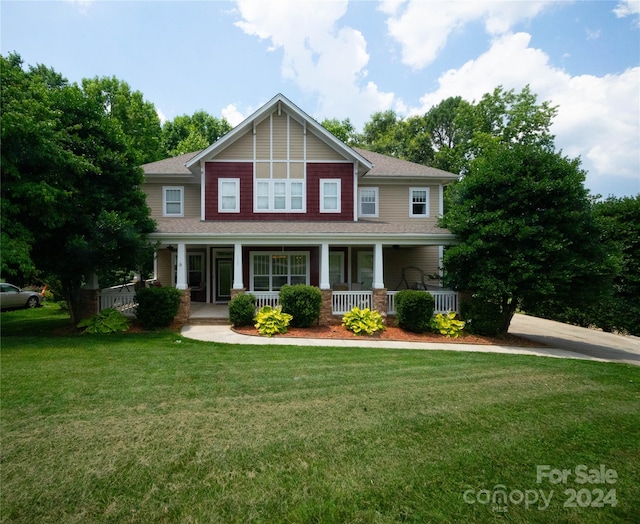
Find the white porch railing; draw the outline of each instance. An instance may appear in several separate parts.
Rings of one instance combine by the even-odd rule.
[[[371,308],[372,300],[372,291],[332,291],[332,311],[334,315],[345,314],[355,307],[362,309]]]
[[[109,288],[102,289],[98,294],[99,304],[99,310],[101,311],[108,308],[116,309],[125,315],[131,317],[135,316],[135,308],[137,304],[135,300],[135,292],[133,284],[122,286],[116,286]]]
[[[279,304],[279,292],[277,291],[270,292],[260,291],[250,291],[250,293],[256,297],[256,309],[260,309],[264,306],[268,306],[275,307]]]
[[[454,291],[448,290],[437,291],[429,290],[428,292],[434,297],[435,303],[434,312],[435,314],[442,313],[446,313],[453,311],[459,314],[459,308],[458,293]],[[388,299],[388,314],[395,314],[395,294],[399,291],[388,291],[387,295]]]

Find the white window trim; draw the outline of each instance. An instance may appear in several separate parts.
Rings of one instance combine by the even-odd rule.
[[[304,255],[306,258],[305,279],[308,286],[310,282],[310,252],[306,251],[252,251],[250,254],[250,291],[254,293],[254,279],[255,275],[254,270],[255,265],[254,260],[256,256],[266,255],[270,257],[270,258],[275,255],[285,255],[289,256]],[[270,272],[269,277],[269,285],[270,293],[273,289],[273,279],[274,275]],[[288,278],[290,282],[291,275],[289,273]],[[299,277],[303,275],[295,275]],[[260,293],[260,290],[255,292]],[[271,272],[271,264],[270,266],[270,270]]]
[[[163,200],[163,206],[162,208],[164,217],[184,217],[184,186],[163,186],[162,190]],[[171,190],[176,190],[180,191],[180,213],[167,213],[166,209],[167,203],[167,191]]]
[[[379,215],[379,204],[380,206],[379,197],[379,187],[371,187],[365,186],[365,187],[359,187],[358,206],[359,217],[368,217],[377,218]],[[375,196],[375,212],[372,214],[366,214],[362,212],[362,191],[369,191],[373,189]]]
[[[341,179],[320,179],[320,213],[341,213]],[[334,185],[334,183],[337,187],[337,192],[336,196],[337,200],[337,205],[336,209],[328,209],[324,207],[325,201],[325,189],[327,185]]]
[[[301,179],[254,179],[254,213],[306,213],[306,181]],[[275,196],[274,185],[277,183],[285,183],[285,208],[281,209],[275,209]],[[259,183],[264,183],[268,184],[269,193],[268,197],[269,201],[268,208],[258,208],[258,192],[257,188]],[[291,188],[292,184],[301,184],[301,195],[300,195],[302,207],[294,210],[291,206],[292,195],[291,194]]]
[[[430,216],[430,207],[429,203],[430,197],[430,191],[428,187],[410,187],[409,190],[409,216],[413,218],[426,218]],[[417,214],[413,212],[413,206],[414,202],[413,200],[414,196],[413,195],[414,191],[426,191],[425,214]]]
[[[240,213],[240,178],[219,178],[218,181],[218,213]],[[222,189],[223,183],[235,183],[235,208],[231,209],[223,209],[223,196]]]

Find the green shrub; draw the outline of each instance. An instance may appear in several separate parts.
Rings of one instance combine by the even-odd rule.
[[[316,323],[320,316],[322,304],[322,293],[318,287],[301,284],[295,285],[285,285],[280,289],[279,302],[282,307],[282,311],[292,315],[291,326],[304,328],[310,327]]]
[[[364,333],[371,335],[379,331],[382,331],[386,329],[383,322],[383,319],[379,312],[368,308],[362,309],[355,307],[349,312],[345,313],[342,320],[342,324],[347,329],[357,335],[361,335]]]
[[[139,290],[136,294],[136,300],[138,304],[136,310],[136,316],[145,329],[153,329],[167,327],[169,326],[178,312],[181,300],[182,291],[176,288],[170,287],[151,287]]]
[[[399,327],[405,330],[417,333],[423,333],[430,330],[430,323],[433,316],[435,305],[435,299],[430,293],[423,291],[406,289],[398,292],[395,296],[395,300],[396,320]]]
[[[287,332],[287,327],[292,319],[291,315],[282,312],[281,305],[274,308],[270,306],[263,306],[258,312],[255,317],[255,326],[261,335],[265,335],[268,337],[278,334],[282,334]]]
[[[255,296],[249,293],[244,293],[235,296],[229,304],[229,318],[232,325],[236,327],[249,326],[253,324],[256,312],[255,304],[256,300]]]
[[[96,315],[81,321],[77,324],[77,328],[85,328],[84,333],[95,334],[109,334],[111,333],[127,331],[129,327],[127,318],[120,312],[112,308],[106,308]]]
[[[439,313],[430,320],[431,329],[449,338],[458,338],[465,326],[465,322],[460,320],[456,320],[456,312],[450,312],[446,314]]]
[[[500,332],[501,320],[501,309],[498,304],[481,300],[477,298],[462,300],[460,306],[462,318],[466,321],[466,327],[467,331],[473,334],[488,336],[495,336]]]

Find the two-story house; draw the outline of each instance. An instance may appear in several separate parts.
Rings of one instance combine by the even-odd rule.
[[[280,93],[223,137],[203,151],[143,165],[145,180],[143,188],[158,228],[150,237],[159,243],[156,260],[156,277],[161,285],[190,289],[192,302],[227,303],[236,292],[249,291],[262,298],[275,296],[282,285],[302,283],[319,286],[329,301],[332,295],[358,293],[371,295],[378,308],[386,300],[387,292],[408,287],[438,286],[443,247],[455,241],[452,234],[436,225],[443,210],[443,188],[458,177],[448,172],[347,146]],[[334,304],[334,314],[345,307]]]

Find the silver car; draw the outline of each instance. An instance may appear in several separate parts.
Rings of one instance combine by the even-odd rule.
[[[42,297],[38,292],[23,290],[11,284],[5,283],[0,283],[0,309],[19,308],[34,308],[40,306]]]

